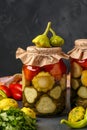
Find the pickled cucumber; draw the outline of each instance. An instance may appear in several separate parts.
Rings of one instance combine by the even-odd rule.
[[[66,79],[67,81],[66,76],[64,73],[59,82],[59,83],[62,90],[65,90],[66,88]]]
[[[78,90],[77,93],[79,97],[83,98],[87,98],[87,88],[85,86],[81,86]]]
[[[29,104],[30,103],[34,103],[34,102],[37,97],[37,93],[36,89],[32,88],[34,87],[29,86],[24,89],[24,93],[25,97]]]
[[[39,73],[33,78],[32,83],[35,89],[38,89],[36,90],[46,92],[51,89],[52,89],[53,86],[55,82],[54,79],[53,75],[52,77],[48,72],[45,72],[43,71]]]
[[[80,81],[78,79],[72,78],[71,81],[71,85],[74,90],[77,90],[78,89],[80,85]]]
[[[36,105],[36,108],[39,113],[44,114],[49,114],[54,112],[56,108],[56,105],[48,95],[43,95],[39,100]]]
[[[73,61],[71,68],[71,76],[75,78],[79,78],[81,76],[82,72],[82,68],[78,63],[74,62]]]
[[[84,106],[82,107],[87,108],[87,98],[85,99],[84,99],[80,97],[79,96],[76,100],[76,106]]]
[[[61,95],[62,90],[60,86],[57,86],[55,87],[51,90],[49,95],[53,98],[56,99],[58,99]]]

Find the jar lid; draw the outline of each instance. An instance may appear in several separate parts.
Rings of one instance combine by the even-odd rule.
[[[62,49],[61,47],[55,47],[51,48],[53,47],[47,48],[43,48],[39,47],[41,48],[34,46],[29,46],[28,48],[27,46],[27,51],[29,51],[29,53],[34,53],[43,54],[44,56],[44,52],[46,54],[50,54],[48,55],[56,53],[61,53]]]
[[[87,49],[87,39],[79,39],[75,40],[75,46],[82,47],[85,49],[85,46]]]
[[[82,60],[87,58],[87,39],[79,39],[75,40],[75,46],[72,50],[68,52],[68,55],[73,58]]]
[[[34,46],[30,46],[25,50],[21,49],[23,48],[18,48],[16,52],[16,58],[19,59],[17,58],[21,59],[22,63],[26,65],[39,66],[40,66],[40,67],[45,65],[52,64],[56,63],[62,58],[68,59],[68,55],[63,52],[62,53],[62,48],[58,47],[48,48],[41,48]]]

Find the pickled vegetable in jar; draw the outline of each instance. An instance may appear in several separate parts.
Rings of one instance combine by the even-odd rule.
[[[51,115],[60,114],[65,110],[66,104],[66,89],[67,91],[66,83],[66,79],[67,69],[66,65],[63,60],[64,59],[68,59],[68,56],[64,53],[60,47],[46,48],[39,48],[35,46],[31,46],[27,47],[27,50],[24,50],[20,48],[19,47],[16,53],[16,58],[22,59],[21,60],[23,64],[22,71],[22,77],[23,95],[23,106],[31,108],[36,112],[36,115],[41,116],[47,116]]]
[[[75,41],[75,45],[74,49],[67,53],[70,55],[70,59],[71,73],[71,107],[79,106],[83,106],[85,109],[87,106],[87,39],[79,39]]]

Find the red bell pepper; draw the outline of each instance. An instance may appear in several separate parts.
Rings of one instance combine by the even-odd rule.
[[[29,66],[25,65],[24,64],[23,68],[25,76],[26,79],[30,81],[34,78],[33,77],[37,75],[40,71],[40,67],[34,66],[27,65]]]
[[[22,100],[22,85],[18,83],[12,83],[14,84],[10,84],[9,87],[10,90],[13,98],[16,100]]]
[[[82,60],[74,59],[74,61],[75,61],[81,66],[85,69],[87,69],[87,59]]]

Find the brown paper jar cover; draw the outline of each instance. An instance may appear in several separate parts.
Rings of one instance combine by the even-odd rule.
[[[72,58],[83,60],[87,58],[87,39],[77,39],[76,41],[75,39],[75,44],[74,48],[70,51],[69,50],[68,55]]]
[[[57,63],[61,58],[68,59],[68,55],[63,52],[61,47],[46,48],[39,48],[35,46],[29,46],[29,48],[28,46],[26,50],[25,50],[21,48],[18,48],[16,52],[16,59],[20,58],[19,59],[23,62],[22,63],[26,65],[30,65],[35,66],[33,65],[37,66],[41,66],[39,67],[46,65]]]

